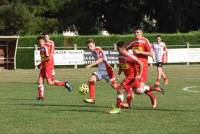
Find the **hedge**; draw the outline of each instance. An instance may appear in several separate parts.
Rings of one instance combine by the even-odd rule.
[[[85,46],[85,41],[89,38],[93,38],[98,46],[113,46],[113,44],[117,43],[117,42],[122,40],[127,42],[133,38],[133,35],[131,34],[127,35],[120,35],[100,36],[95,35],[87,36],[83,36],[69,37],[65,37],[65,40],[64,37],[61,35],[55,35],[51,36],[52,40],[56,43],[56,46],[62,47],[66,45],[66,41],[68,42],[67,45],[72,44],[77,44],[78,47],[82,47]],[[187,33],[167,34],[161,34],[157,33],[151,34],[144,34],[144,36],[148,38],[150,42],[154,42],[157,34],[161,35],[164,42],[166,42],[167,46],[173,47],[173,45],[184,45],[188,42],[191,44],[199,45],[200,48],[200,32],[192,32],[191,33]],[[37,43],[36,41],[36,37],[38,36],[23,36],[21,37],[20,37],[18,46],[19,46],[17,53],[17,68],[34,68],[33,54],[34,50],[35,49],[20,49],[20,47],[32,47]]]

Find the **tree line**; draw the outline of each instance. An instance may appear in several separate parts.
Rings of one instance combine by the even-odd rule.
[[[111,33],[118,34],[122,34],[131,33],[133,26],[139,26],[143,27],[146,32],[163,32],[167,33],[186,32],[197,30],[199,30],[200,26],[200,0],[118,0],[120,1],[114,0],[0,0],[0,35],[26,35],[39,34],[43,32],[54,33],[61,33],[66,30],[75,29],[81,34],[96,34],[102,30],[106,30]]]

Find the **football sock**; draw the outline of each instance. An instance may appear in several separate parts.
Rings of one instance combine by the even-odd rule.
[[[55,80],[54,83],[54,85],[59,86],[64,86],[65,84],[65,82],[63,81],[59,81]]]
[[[124,98],[123,94],[118,94],[117,97],[117,104],[116,104],[118,108],[121,108],[121,106],[123,102]]]
[[[95,86],[94,81],[90,82],[89,81],[89,86],[90,98],[94,100],[95,100]]]
[[[43,84],[39,84],[41,85],[38,85],[38,97],[43,97],[44,95],[44,88]]]
[[[137,89],[137,92],[141,94],[146,92],[150,91],[150,86],[144,85],[145,86],[141,86],[141,87]]]

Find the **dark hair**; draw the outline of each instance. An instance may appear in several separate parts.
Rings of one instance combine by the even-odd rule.
[[[48,35],[50,35],[46,32],[42,33],[43,36]]]
[[[133,28],[133,31],[139,30],[143,31],[143,28],[139,26],[137,26]]]
[[[42,39],[44,39],[44,37],[42,36],[38,36],[37,38],[37,42],[38,41]]]
[[[95,41],[94,40],[90,38],[90,40],[89,38],[86,42],[86,46],[87,45],[90,43],[95,43]]]
[[[118,48],[120,48],[124,47],[125,42],[124,41],[120,41],[116,44]]]
[[[160,37],[161,39],[161,35],[157,35],[156,38]]]

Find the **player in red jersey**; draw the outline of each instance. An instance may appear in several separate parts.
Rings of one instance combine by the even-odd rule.
[[[124,71],[125,78],[120,85],[121,85],[121,88],[123,88],[129,92],[129,91],[131,92],[131,89],[132,87],[136,93],[141,93],[151,91],[155,91],[162,92],[162,94],[164,90],[158,87],[154,86],[143,85],[143,84],[141,80],[143,68],[143,63],[135,56],[129,53],[128,52],[125,48],[124,45],[125,43],[121,41],[122,42],[117,43],[117,48],[119,52],[119,68],[118,75],[120,75],[122,71],[123,73]],[[130,108],[131,105],[132,97],[130,92],[130,95],[128,92],[127,101],[127,102]],[[137,70],[136,68],[139,64],[139,68]]]
[[[54,41],[52,41],[47,33],[43,34],[45,42],[47,42],[45,44],[50,50],[50,57],[49,61],[52,66],[52,79],[55,80],[55,76],[54,65],[54,57],[53,57],[55,50],[55,45]]]
[[[86,43],[88,47],[88,48],[92,53],[93,56],[95,60],[96,61],[86,66],[86,68],[90,68],[96,65],[98,65],[98,70],[92,74],[92,75],[89,80],[89,86],[90,98],[86,99],[84,99],[84,102],[94,104],[95,102],[95,82],[103,79],[110,84],[111,84],[111,86],[115,88],[117,85],[116,81],[115,80],[115,76],[113,70],[111,66],[108,62],[106,56],[103,51],[100,47],[96,47],[95,42],[93,39],[88,39],[88,41]]]
[[[69,90],[67,91],[71,91],[72,89],[69,83],[67,82],[62,81],[52,80],[52,65],[49,59],[50,59],[50,53],[51,53],[49,48],[44,44],[46,44],[44,38],[41,36],[40,35],[37,39],[39,47],[40,45],[40,50],[41,62],[39,66],[40,70],[40,72],[38,82],[38,94],[37,99],[39,100],[43,100],[44,98],[44,86],[43,84],[45,79],[46,79],[48,84],[53,85],[60,86],[64,86]]]
[[[143,33],[142,29],[139,27],[138,27],[134,29],[135,38],[134,38],[129,42],[126,44],[126,48],[128,49],[132,49],[133,54],[137,57],[143,62],[143,69],[141,78],[140,83],[142,87],[145,87],[145,82],[147,81],[148,71],[148,56],[149,56],[153,57],[153,53],[152,53],[149,41],[142,35]],[[145,88],[144,90],[136,90],[136,93],[144,93],[144,92],[150,97],[153,109],[154,108],[156,108],[157,104],[157,100],[155,95],[153,95],[151,91],[146,92]],[[138,70],[138,65],[136,65],[136,69]]]
[[[145,85],[141,85],[141,78],[143,67],[143,63],[135,56],[129,53],[125,48],[125,42],[121,41],[117,43],[117,48],[119,52],[119,68],[118,75],[119,75],[123,72],[125,76],[124,80],[122,81],[120,85],[116,88],[118,93],[117,100],[117,108],[113,108],[109,113],[114,114],[116,114],[120,112],[121,108],[130,108],[133,98],[134,92],[142,91],[144,92],[155,91],[163,93],[164,91],[163,89],[158,87]],[[124,98],[124,90],[127,94],[126,102],[124,103],[123,104]],[[139,70],[136,70],[135,68],[137,63],[138,66],[139,64]]]
[[[117,107],[119,108],[123,107],[123,95],[120,91],[120,89],[125,89],[125,90],[127,93],[127,98],[126,102],[130,108],[133,97],[133,91],[131,86],[134,81],[142,79],[141,78],[141,76],[143,67],[143,63],[135,56],[129,53],[128,52],[125,48],[124,46],[125,42],[121,41],[117,43],[117,47],[119,54],[119,59],[118,57],[119,62],[119,66],[118,77],[123,72],[125,76],[124,80],[122,81],[118,88],[119,89],[118,92],[117,103]],[[137,73],[135,67],[136,62],[139,66],[139,69]]]

